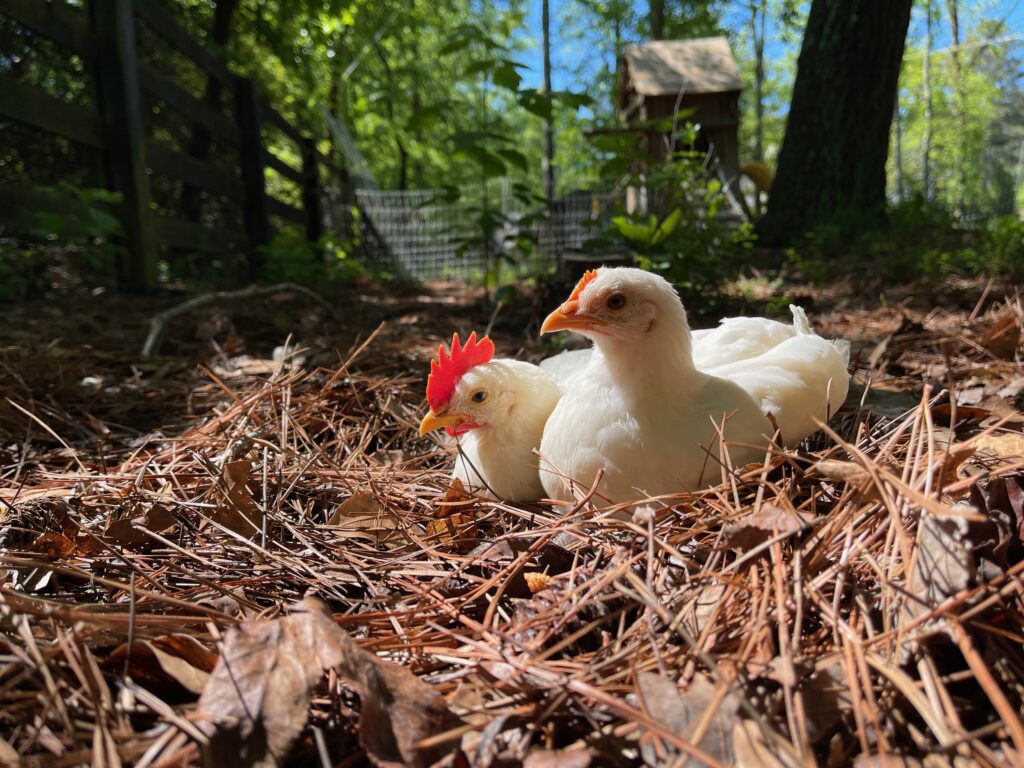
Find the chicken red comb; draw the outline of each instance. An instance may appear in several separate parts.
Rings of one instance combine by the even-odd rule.
[[[566,301],[569,302],[574,301],[578,301],[579,296],[585,287],[598,276],[598,270],[594,269],[586,271],[581,278]]]
[[[472,332],[462,347],[458,333],[453,334],[450,355],[443,344],[439,347],[437,360],[431,360],[431,371],[428,377],[426,393],[429,406],[434,411],[440,410],[449,402],[461,377],[473,367],[489,362],[492,358],[495,350],[493,342],[486,335],[477,342],[476,333]]]

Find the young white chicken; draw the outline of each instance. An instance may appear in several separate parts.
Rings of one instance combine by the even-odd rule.
[[[733,348],[729,379],[718,376],[719,365],[704,373],[696,367],[685,310],[671,285],[658,276],[633,268],[605,268],[587,273],[567,300],[544,321],[542,333],[571,329],[592,339],[596,345],[591,357],[576,374],[549,418],[541,443],[541,479],[550,498],[572,499],[569,477],[588,487],[600,469],[605,473],[598,491],[613,502],[698,488],[718,479],[718,431],[722,426],[734,466],[760,458],[774,428],[765,413],[773,414],[787,440],[796,440],[813,430],[813,417],[826,418],[826,401],[835,409],[845,399],[847,378],[841,355],[832,344],[799,328],[753,324],[767,334],[763,341]],[[726,334],[743,329],[739,318],[711,331]]]
[[[536,500],[544,496],[534,450],[538,447],[544,425],[561,394],[558,384],[536,365],[511,359],[493,360],[494,346],[488,336],[478,340],[473,332],[462,346],[458,334],[453,335],[450,354],[440,345],[437,359],[432,361],[426,393],[430,410],[419,426],[420,435],[444,426],[449,435],[460,437],[461,454],[456,459],[453,475],[468,488],[485,495],[512,501]]]

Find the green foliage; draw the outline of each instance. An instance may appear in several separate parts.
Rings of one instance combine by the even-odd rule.
[[[629,173],[631,183],[638,188],[646,186],[648,205],[647,212],[620,213],[612,217],[608,233],[593,244],[600,248],[629,249],[640,266],[659,272],[677,285],[686,301],[698,298],[707,301],[718,287],[734,275],[740,253],[754,241],[750,226],[724,221],[723,216],[727,203],[726,193],[719,181],[708,176],[704,166],[705,154],[685,149],[660,162],[638,148],[634,137],[619,132],[595,136],[595,144],[606,153],[603,169],[611,174]],[[691,146],[696,138],[695,128],[683,125],[677,136],[679,145]],[[646,169],[641,175],[636,168]]]
[[[1024,222],[1015,215],[993,218],[981,227],[967,228],[960,226],[952,211],[918,195],[889,208],[889,228],[865,233],[852,242],[841,237],[836,230],[820,230],[810,233],[802,245],[787,252],[789,260],[802,276],[814,282],[826,282],[855,269],[887,282],[932,286],[952,276],[975,277],[982,275],[1014,281],[1024,278]]]
[[[274,239],[260,250],[263,261],[263,278],[269,282],[294,282],[318,289],[349,284],[365,273],[365,269],[351,255],[345,244],[338,242],[326,235],[318,242],[312,243],[295,232],[284,230],[275,235]]]

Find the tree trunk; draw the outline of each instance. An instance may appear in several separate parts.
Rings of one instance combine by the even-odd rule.
[[[902,122],[900,111],[899,93],[897,88],[897,93],[893,116],[894,126],[894,163],[897,200],[901,202],[905,199],[905,181],[903,165],[902,138]]]
[[[763,242],[777,243],[795,239],[818,226],[835,226],[848,233],[885,221],[886,163],[895,96],[913,0],[812,0],[798,65],[786,133],[779,156],[777,173],[766,214],[758,226]]]
[[[926,22],[926,28],[923,57],[923,80],[924,122],[922,144],[923,157],[922,162],[922,174],[923,198],[927,201],[931,199],[931,168],[930,161],[932,137],[932,131],[933,109],[931,87],[931,72],[930,63],[931,59],[932,31],[931,1],[925,2]]]
[[[217,0],[214,12],[211,40],[214,45],[224,49],[230,41],[232,23],[239,0]],[[189,155],[204,162],[209,159],[213,138],[208,128],[197,121],[192,127],[187,151]],[[190,221],[198,221],[202,212],[201,189],[184,183],[180,197],[180,209],[182,217]],[[222,109],[223,89],[222,84],[216,77],[208,76],[203,100],[206,105],[218,113]]]
[[[759,0],[750,4],[751,16],[750,20],[755,62],[754,79],[755,116],[754,135],[754,160],[760,162],[764,161],[764,82],[765,78],[764,57],[765,27],[767,11],[765,0]]]
[[[946,0],[946,7],[951,36],[950,59],[954,89],[953,110],[953,115],[957,125],[961,126],[965,124],[965,99],[963,75],[960,57],[960,38],[957,0]],[[964,150],[962,144],[957,144],[953,149],[957,171],[957,188],[954,200],[954,210],[958,215],[962,214],[967,181],[967,165],[964,155]]]
[[[649,0],[649,15],[651,40],[662,40],[664,35],[665,0]]]
[[[544,185],[544,193],[549,203],[554,200],[555,188],[553,112],[553,103],[549,103],[549,108],[544,123],[544,153],[542,163],[542,169]],[[542,0],[542,36],[544,93],[550,99],[552,87],[551,80],[551,67],[550,46],[551,42],[550,25],[549,0]]]

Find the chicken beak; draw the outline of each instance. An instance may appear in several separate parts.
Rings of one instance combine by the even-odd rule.
[[[419,433],[421,436],[438,429],[445,427],[454,427],[461,421],[470,420],[465,414],[459,413],[442,413],[438,414],[431,410],[422,420],[419,426]]]
[[[604,324],[600,320],[590,315],[579,313],[579,303],[575,300],[568,300],[546,317],[540,329],[541,334],[564,330],[579,331],[596,328]]]

